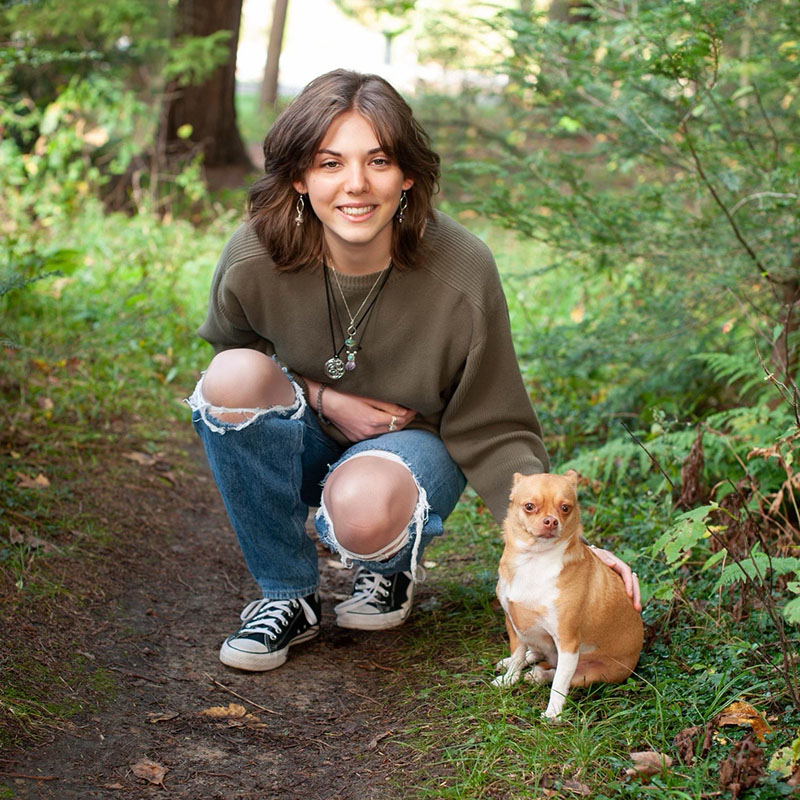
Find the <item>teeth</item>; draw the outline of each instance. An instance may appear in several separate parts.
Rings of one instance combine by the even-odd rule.
[[[375,206],[365,206],[361,207],[341,207],[341,210],[346,214],[352,216],[360,216],[365,215],[369,213],[374,210]]]

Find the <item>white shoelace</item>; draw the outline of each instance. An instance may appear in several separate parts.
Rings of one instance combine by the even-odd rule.
[[[390,578],[381,574],[370,571],[362,567],[358,572],[354,584],[352,598],[368,601],[377,598],[384,599],[388,597],[391,584]]]
[[[302,609],[310,626],[318,622],[317,616],[306,600],[300,597],[295,600],[275,600],[265,598],[253,601],[245,607],[240,616],[244,624],[241,631],[248,633],[266,633],[273,641],[281,630],[286,625],[294,602],[298,603]]]

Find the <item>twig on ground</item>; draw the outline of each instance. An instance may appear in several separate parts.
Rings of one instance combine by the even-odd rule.
[[[161,685],[167,682],[167,679],[162,676],[155,678],[121,668],[111,665],[106,665],[106,668],[120,673],[132,678],[144,680],[153,683]]]
[[[245,697],[216,680],[209,674],[204,672],[203,675],[216,686],[220,688],[241,700],[248,703],[261,710],[275,715],[282,716],[280,712],[275,711],[257,703]]]
[[[38,776],[15,772],[10,772],[0,771],[0,775],[11,778],[24,779],[38,781],[49,781],[58,780],[59,776],[54,775]]]

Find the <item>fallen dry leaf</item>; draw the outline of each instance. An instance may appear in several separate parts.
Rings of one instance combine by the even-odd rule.
[[[43,539],[33,534],[27,534],[24,541],[29,547],[42,550],[47,553],[55,552],[59,550],[53,543]]]
[[[127,452],[122,454],[125,458],[143,466],[153,466],[158,459],[152,455],[135,451]]]
[[[144,758],[135,764],[131,765],[131,769],[135,776],[156,785],[163,785],[163,780],[169,769],[147,758]]]
[[[567,790],[576,794],[584,796],[590,796],[593,794],[593,790],[587,785],[575,780],[565,780],[562,784],[562,789]]]
[[[179,716],[179,712],[165,711],[167,712],[148,712],[148,723],[155,723],[168,721],[174,719]]]
[[[759,741],[764,741],[764,735],[773,731],[762,715],[749,703],[742,701],[735,701],[716,716],[715,721],[718,726],[730,725],[747,726],[751,727]]]
[[[647,777],[658,774],[671,766],[672,760],[669,756],[653,751],[642,751],[629,753],[635,767],[626,769],[626,774],[630,777]]]
[[[21,488],[36,489],[50,488],[50,481],[44,474],[40,473],[34,478],[24,473],[16,472],[18,480],[17,487]]]
[[[712,746],[715,729],[713,722],[709,722],[702,728],[695,726],[684,729],[676,735],[673,742],[678,752],[679,758],[681,762],[689,766],[693,763],[695,752],[695,738],[702,731],[704,732],[703,741],[700,756],[704,757],[708,752]]]
[[[392,730],[388,730],[381,734],[376,735],[369,743],[367,747],[368,750],[374,750],[377,746],[380,741],[388,736],[392,735]]]
[[[744,739],[736,743],[729,757],[720,764],[719,783],[721,788],[730,792],[731,798],[736,800],[742,790],[756,785],[764,774],[764,756],[763,752],[753,739],[753,734],[748,734]]]
[[[779,773],[786,781],[789,786],[796,787],[800,782],[800,735],[790,744],[778,749],[773,755],[769,762],[768,769]]]
[[[235,703],[231,703],[227,706],[214,706],[199,712],[200,716],[205,716],[218,719],[228,718],[235,719],[244,717],[246,714],[246,710],[244,706]]]
[[[19,544],[24,542],[24,536],[15,526],[11,525],[8,530],[8,539],[11,544]]]

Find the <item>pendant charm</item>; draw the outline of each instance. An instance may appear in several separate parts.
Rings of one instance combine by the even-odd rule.
[[[350,371],[355,370],[356,366],[355,358],[356,354],[355,352],[347,352],[347,359],[344,365],[345,370]]]
[[[343,377],[345,370],[345,365],[339,357],[335,356],[326,361],[324,369],[328,377],[334,380],[338,380]]]

